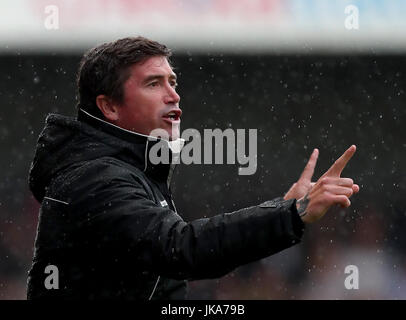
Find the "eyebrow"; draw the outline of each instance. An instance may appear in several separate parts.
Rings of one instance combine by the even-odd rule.
[[[161,79],[165,78],[165,75],[159,74],[152,74],[154,75],[150,75],[146,77],[143,81],[143,83],[146,83],[152,80],[157,79]],[[172,74],[168,77],[172,80],[177,80],[177,76],[176,74]]]

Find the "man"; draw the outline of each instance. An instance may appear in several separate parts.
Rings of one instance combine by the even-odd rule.
[[[349,197],[360,189],[351,179],[340,177],[341,172],[356,150],[354,145],[315,183],[310,182],[318,155],[317,148],[313,153],[302,175],[285,196],[252,207],[186,223],[175,209],[170,189],[170,179],[173,167],[170,163],[153,164],[148,157],[149,150],[157,144],[166,141],[152,136],[158,129],[166,133],[169,141],[178,141],[181,112],[179,105],[180,98],[176,91],[176,76],[169,63],[170,51],[163,45],[144,37],[122,39],[93,48],[83,57],[78,74],[79,105],[77,119],[56,115],[49,115],[39,139],[29,178],[30,188],[41,205],[33,262],[28,281],[28,298],[93,299],[185,299],[187,280],[221,277],[239,266],[268,256],[300,242],[305,224],[320,219],[330,207],[337,204],[347,208],[350,204]]]

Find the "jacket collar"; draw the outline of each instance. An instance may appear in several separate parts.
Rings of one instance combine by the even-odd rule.
[[[184,144],[184,139],[178,139],[174,141],[168,141],[155,137],[127,130],[94,116],[82,109],[79,109],[77,119],[80,121],[92,126],[94,128],[102,131],[117,138],[125,141],[131,145],[133,150],[137,155],[136,166],[148,175],[159,181],[166,180],[169,188],[169,186],[173,171],[175,167],[174,160],[180,156],[180,152]],[[168,164],[162,163],[155,164],[151,162],[148,155],[152,147],[158,143],[167,144],[169,151],[169,158],[172,162]]]

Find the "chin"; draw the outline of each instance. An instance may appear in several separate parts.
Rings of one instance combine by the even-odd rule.
[[[171,141],[180,138],[180,130],[179,126],[171,126],[173,127],[160,128],[156,128],[151,131],[150,131],[148,135],[161,138],[162,139]]]

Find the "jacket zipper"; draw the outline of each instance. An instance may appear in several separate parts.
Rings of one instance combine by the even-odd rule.
[[[176,207],[173,200],[171,194],[170,196],[169,188],[171,183],[171,179],[174,171],[176,167],[176,165],[171,165],[170,168],[167,180],[168,195],[175,210],[175,212],[177,212]],[[148,300],[151,300],[156,289],[159,281],[160,280],[160,276],[158,276],[158,277],[155,284],[150,296]],[[161,191],[163,190],[159,190],[163,193],[165,193]],[[158,189],[160,189],[159,187]]]

